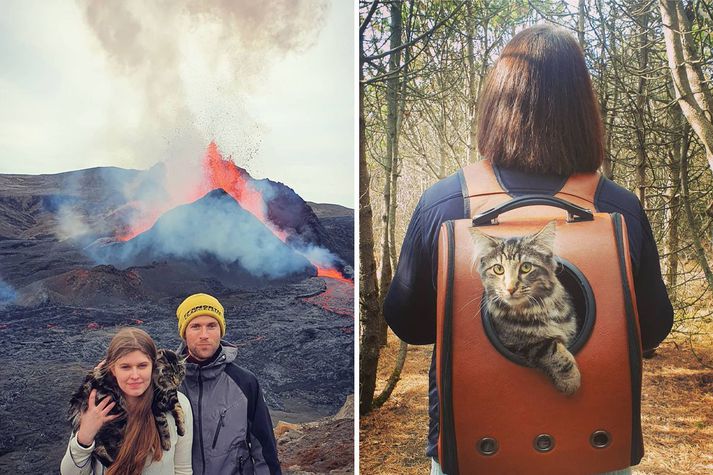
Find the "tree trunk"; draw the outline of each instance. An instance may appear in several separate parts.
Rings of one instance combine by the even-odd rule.
[[[489,63],[488,58],[491,48],[488,34],[490,25],[489,6],[488,2],[484,0],[481,5],[482,10],[488,12],[483,21],[482,27],[483,33],[483,39],[482,48],[483,54],[479,74],[477,80],[477,88],[475,92],[474,107],[471,126],[471,132],[473,135],[474,150],[475,154],[465,164],[476,162],[478,157],[477,148],[477,132],[479,124],[478,119],[477,102],[480,95],[487,76]]]
[[[384,210],[382,215],[383,233],[381,259],[381,273],[379,281],[380,292],[379,297],[379,308],[383,308],[383,302],[390,286],[393,275],[390,252],[390,228],[394,223],[389,219],[392,202],[392,186],[394,161],[398,148],[398,116],[400,75],[398,71],[401,65],[401,50],[397,50],[390,55],[388,68],[389,74],[387,81],[387,129],[386,156],[384,161],[385,175],[383,199],[384,203]],[[390,25],[390,50],[394,51],[402,45],[402,0],[393,0],[390,7],[391,20]],[[383,316],[380,320],[379,343],[382,347],[386,344],[387,326]]]
[[[613,179],[613,175],[611,155],[611,138],[612,132],[609,126],[609,92],[607,89],[607,76],[606,72],[605,59],[607,52],[606,44],[607,38],[606,23],[603,12],[601,0],[597,0],[597,5],[599,16],[600,28],[601,46],[598,64],[600,81],[598,91],[600,102],[600,111],[605,134],[604,155],[601,170],[603,175],[610,179]]]
[[[701,233],[695,221],[695,217],[692,208],[689,195],[688,182],[689,142],[687,127],[684,131],[681,155],[680,176],[681,174],[681,198],[683,205],[687,222],[687,226],[690,232],[696,258],[703,271],[708,284],[709,288],[713,288],[713,274],[707,260],[704,248],[701,241]]]
[[[468,112],[469,128],[467,140],[466,157],[466,163],[470,163],[474,162],[477,155],[477,100],[476,71],[474,45],[475,38],[474,37],[475,21],[472,2],[468,1],[466,4],[466,30],[467,52],[468,82]]]
[[[691,24],[680,2],[671,0],[659,0],[659,7],[661,14],[668,61],[672,76],[678,102],[684,115],[694,131],[704,145],[709,166],[713,171],[713,124],[711,117],[713,100],[710,90],[710,82],[706,82],[695,48],[691,32]]]
[[[580,47],[584,50],[585,46],[585,34],[584,30],[585,20],[585,0],[579,0],[578,11],[578,39]]]
[[[396,269],[398,257],[396,249],[396,238],[395,234],[396,224],[396,213],[398,206],[398,179],[400,175],[401,166],[400,147],[399,148],[403,119],[405,113],[409,66],[411,59],[411,48],[409,47],[404,49],[404,64],[402,72],[401,86],[397,118],[396,139],[391,179],[392,180],[391,201],[389,210],[390,254],[392,269]],[[410,0],[409,5],[409,11],[405,34],[406,42],[412,41],[412,22],[413,16],[414,0]]]
[[[678,212],[680,205],[679,193],[680,185],[680,161],[676,160],[679,157],[673,157],[670,166],[670,182],[672,186],[669,193],[668,200],[668,210],[667,217],[668,227],[667,250],[667,286],[672,300],[675,300],[678,272],[678,259],[679,237],[678,226],[680,214]],[[675,153],[681,153],[679,148]]]
[[[388,399],[392,393],[400,379],[400,375],[406,360],[408,345],[405,341],[400,341],[400,345],[396,363],[394,368],[383,391],[374,399],[373,406],[375,408],[381,407]]]
[[[440,159],[437,179],[440,180],[446,177],[446,162],[448,154],[447,133],[447,114],[444,102],[440,101],[440,112],[438,128]]]
[[[646,70],[648,67],[648,56],[649,52],[648,35],[648,29],[649,14],[648,10],[642,7],[643,12],[638,21],[638,27],[639,44],[638,59],[639,73],[636,106],[636,122],[637,156],[638,196],[645,210],[647,206],[646,191],[646,166],[647,162],[646,143],[646,127],[645,120],[647,95],[646,94],[647,85]]]
[[[679,107],[673,107],[671,115],[672,129],[680,133],[675,139],[670,156],[669,171],[669,179],[668,208],[666,214],[666,221],[668,228],[668,236],[666,242],[666,279],[669,295],[675,300],[678,272],[679,224],[681,174],[680,169],[681,162],[684,151],[684,142],[688,139],[682,135],[688,135],[688,127]]]
[[[365,415],[371,410],[374,393],[379,355],[379,326],[380,314],[374,252],[372,210],[370,202],[369,189],[370,178],[366,162],[364,100],[364,66],[363,35],[360,34],[359,42],[360,52],[359,118],[359,251],[360,255],[359,316],[360,321],[359,388],[360,414]]]

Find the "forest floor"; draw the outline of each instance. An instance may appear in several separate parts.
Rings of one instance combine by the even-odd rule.
[[[681,334],[673,334],[663,342],[652,359],[644,360],[642,403],[642,419],[645,448],[645,455],[641,463],[633,469],[634,475],[713,474],[713,325],[709,324],[698,335],[690,338]],[[433,346],[410,346],[401,379],[389,400],[379,409],[362,418],[360,422],[360,473],[381,473],[399,475],[424,475],[430,472],[430,461],[425,456],[425,445],[428,423],[428,371]],[[382,351],[377,383],[377,395],[385,384],[398,353],[399,341],[390,331],[388,345]]]

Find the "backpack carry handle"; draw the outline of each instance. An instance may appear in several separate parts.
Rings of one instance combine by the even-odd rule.
[[[473,226],[498,225],[498,216],[502,213],[525,206],[542,205],[557,207],[567,211],[567,222],[592,221],[594,217],[591,211],[561,199],[548,195],[524,195],[513,199],[477,215],[473,219]]]

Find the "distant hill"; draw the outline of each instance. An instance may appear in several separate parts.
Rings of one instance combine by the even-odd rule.
[[[154,180],[156,169],[146,171],[130,170],[113,167],[99,167],[55,174],[33,175],[0,174],[0,239],[61,239],[65,237],[60,222],[72,223],[69,227],[80,225],[98,237],[109,235],[122,224],[118,219],[122,213],[115,213],[134,198],[125,195],[123,191],[133,185],[139,187]],[[71,212],[72,218],[68,219],[67,212]]]
[[[337,204],[316,203],[307,201],[307,203],[312,209],[319,219],[337,217],[354,217],[354,210]]]
[[[334,242],[339,255],[345,262],[354,263],[354,210],[340,205],[307,202],[321,222],[324,227]]]

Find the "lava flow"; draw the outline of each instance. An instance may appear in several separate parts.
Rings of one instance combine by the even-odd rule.
[[[304,301],[318,306],[336,314],[347,317],[354,318],[354,285],[352,281],[344,278],[340,276],[338,277],[328,278],[324,279],[326,286],[325,291],[317,295],[303,298]]]
[[[353,283],[352,279],[345,278],[341,272],[335,269],[331,268],[324,268],[314,265],[317,269],[317,277],[326,277],[339,280],[345,282]]]

